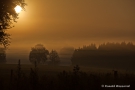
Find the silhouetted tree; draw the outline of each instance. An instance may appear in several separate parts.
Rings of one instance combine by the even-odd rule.
[[[60,60],[58,53],[54,50],[52,50],[49,55],[50,56],[51,64],[57,64],[61,61]]]
[[[0,48],[0,63],[2,63],[6,62],[6,55],[5,48]]]
[[[4,45],[4,47],[7,47],[8,46],[10,42],[9,43],[10,35],[11,34],[6,33],[5,30],[8,29],[12,28],[13,27],[12,24],[14,21],[15,23],[18,18],[18,13],[15,12],[14,8],[18,5],[22,7],[24,10],[24,8],[26,4],[24,0],[0,0],[0,45]]]
[[[37,64],[40,63],[44,63],[47,59],[47,55],[49,55],[49,51],[41,44],[37,44],[36,46],[32,48],[29,55],[29,59],[31,63],[35,63],[36,60]]]

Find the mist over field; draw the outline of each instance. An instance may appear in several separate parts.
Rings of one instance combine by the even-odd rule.
[[[135,90],[135,24],[135,0],[0,0],[0,90],[118,90]]]
[[[6,55],[6,62],[7,60],[6,64],[18,64],[18,60],[20,59],[21,60],[21,64],[31,64],[31,62],[29,60],[29,55],[32,47],[29,48],[29,49],[22,47],[25,49],[20,48],[14,49],[10,50],[12,49],[7,50],[6,53],[7,57]],[[61,64],[59,65],[69,66],[73,63],[71,63],[71,58],[74,51],[74,47],[64,47],[62,48],[58,48],[54,49],[54,50],[58,51],[59,57],[60,55],[61,63],[60,61]],[[49,48],[44,47],[47,49]],[[52,49],[48,50],[51,51]]]
[[[111,42],[113,43],[107,42],[109,43],[103,43],[99,45],[93,44],[92,43],[88,45],[83,45],[75,48],[72,46],[68,46],[56,48],[56,47],[52,49],[46,47],[45,48],[50,52],[52,51],[50,50],[55,50],[57,51],[60,58],[59,66],[64,66],[79,65],[92,67],[103,68],[119,69],[130,70],[134,70],[134,65],[131,65],[135,62],[134,59],[134,43],[126,42],[119,42],[121,43],[115,42],[117,43]],[[23,48],[14,49],[10,50],[10,49],[6,51],[6,64],[17,64],[19,59],[21,60],[21,64],[31,64],[29,57],[31,49],[33,46],[30,48],[29,49]],[[44,64],[40,63],[43,65],[48,65],[49,61],[50,63],[49,55],[47,56],[47,60]],[[100,50],[100,46],[102,48],[104,48],[100,51],[96,50],[99,49]],[[79,50],[78,55],[76,50]],[[112,51],[107,51],[110,50]],[[73,56],[76,55],[75,57]],[[80,55],[79,53],[80,51]]]

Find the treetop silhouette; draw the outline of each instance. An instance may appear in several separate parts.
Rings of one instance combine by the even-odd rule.
[[[24,8],[26,5],[25,0],[0,0],[0,45],[4,45],[5,49],[9,44],[11,42],[9,41],[10,37],[10,34],[6,33],[5,29],[6,30],[12,28],[13,26],[12,27],[13,22],[17,22],[18,17],[18,13],[16,13],[14,9],[17,5],[21,6],[24,11],[26,9]]]

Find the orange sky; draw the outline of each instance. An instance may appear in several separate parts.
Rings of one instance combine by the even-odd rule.
[[[7,31],[12,35],[11,38],[11,45],[9,46],[9,50],[7,50],[7,56],[10,57],[12,52],[29,52],[31,47],[32,47],[39,43],[44,44],[45,47],[50,50],[51,49],[59,49],[65,46],[71,46],[78,47],[87,44],[87,45],[93,43],[99,44],[105,42],[119,42],[126,41],[126,42],[130,41],[134,42],[135,40],[135,0],[25,0],[28,5],[25,12],[24,11],[20,13],[19,18],[17,23],[14,23],[15,27]]]

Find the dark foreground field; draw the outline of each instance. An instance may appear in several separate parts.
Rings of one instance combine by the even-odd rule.
[[[74,66],[57,66],[39,65],[35,66],[31,64],[21,64],[23,65],[15,64],[0,64],[0,90],[96,90],[94,89],[99,90],[117,90],[115,89],[124,90],[134,90],[135,88],[135,72],[130,70],[121,70],[117,69],[113,70],[113,68],[104,68],[94,67]]]

